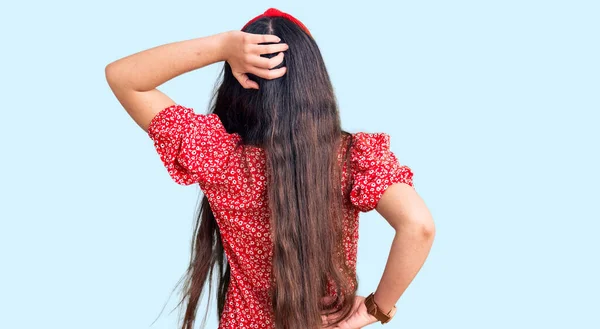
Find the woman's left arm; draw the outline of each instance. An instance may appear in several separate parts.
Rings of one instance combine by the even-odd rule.
[[[142,51],[118,60],[107,65],[105,71],[107,81],[111,89],[121,104],[136,123],[145,131],[156,114],[166,107],[176,104],[173,100],[155,88],[181,74],[221,61],[228,61],[231,66],[234,75],[244,88],[258,88],[256,82],[249,80],[246,73],[251,73],[266,79],[272,79],[280,77],[285,73],[285,67],[270,70],[283,61],[283,51],[287,50],[287,45],[280,42],[278,36],[251,34],[239,31],[230,31],[215,35],[170,43]],[[261,54],[272,53],[281,52],[277,56],[270,58],[260,57]],[[259,43],[277,43],[266,45],[259,45]]]

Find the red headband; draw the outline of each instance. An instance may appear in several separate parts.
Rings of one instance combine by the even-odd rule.
[[[309,31],[305,25],[297,19],[291,15],[283,12],[275,8],[270,8],[267,10],[262,14],[255,17],[246,23],[242,29],[243,30],[249,25],[259,19],[263,17],[282,17],[287,19],[291,21],[300,27],[310,36],[312,36],[311,35]]]

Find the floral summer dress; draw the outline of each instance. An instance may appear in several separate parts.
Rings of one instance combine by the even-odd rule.
[[[241,139],[240,135],[227,132],[217,114],[196,114],[193,109],[178,105],[172,105],[159,112],[152,120],[148,128],[148,135],[153,141],[155,148],[172,179],[177,183],[183,185],[199,184],[201,189],[208,199],[220,230],[224,249],[231,268],[231,277],[224,308],[218,329],[274,328],[272,306],[267,294],[270,282],[272,251],[266,189],[265,154],[261,148],[248,145],[236,146]],[[413,186],[411,168],[401,165],[390,149],[390,138],[388,134],[359,132],[346,137],[344,144],[352,137],[353,143],[350,154],[353,185],[350,189],[345,216],[344,245],[349,266],[355,271],[358,239],[358,212],[366,212],[374,209],[386,188],[395,183],[403,183]],[[330,285],[328,289],[330,295],[336,294]],[[344,181],[341,186],[344,191],[348,183]],[[342,171],[347,170],[345,163]],[[340,151],[339,160],[343,159]]]

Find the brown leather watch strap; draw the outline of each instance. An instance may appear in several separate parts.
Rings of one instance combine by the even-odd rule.
[[[383,324],[384,324],[390,321],[392,317],[392,313],[395,308],[395,305],[388,313],[384,313],[377,305],[374,300],[374,293],[372,293],[368,296],[367,296],[364,302],[366,306],[367,310],[368,313],[372,315],[376,318]]]

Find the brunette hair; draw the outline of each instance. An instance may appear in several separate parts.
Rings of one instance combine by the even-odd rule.
[[[259,89],[244,89],[233,76],[230,65],[225,61],[220,82],[212,98],[210,112],[217,114],[228,132],[240,134],[244,144],[260,146],[265,149],[273,253],[272,264],[273,284],[271,295],[276,329],[314,329],[322,327],[322,314],[339,311],[341,315],[331,326],[350,316],[358,284],[356,274],[347,264],[343,243],[343,215],[346,191],[341,191],[342,170],[338,163],[342,137],[350,134],[341,129],[341,121],[332,85],[319,49],[314,39],[295,23],[283,17],[262,17],[247,25],[243,31],[256,34],[274,34],[290,46],[281,65],[287,67],[286,75],[269,81],[250,74],[250,78],[259,83]],[[191,249],[190,264],[184,276],[183,294],[178,306],[186,304],[181,329],[193,329],[200,299],[207,279],[211,296],[214,269],[217,273],[218,301],[218,317],[222,314],[229,282],[230,268],[224,252],[219,229],[206,196],[203,196],[198,212]],[[329,279],[336,288],[335,298],[329,305],[321,302]],[[349,158],[347,145],[343,159],[347,164]],[[201,325],[204,326],[208,309]]]

